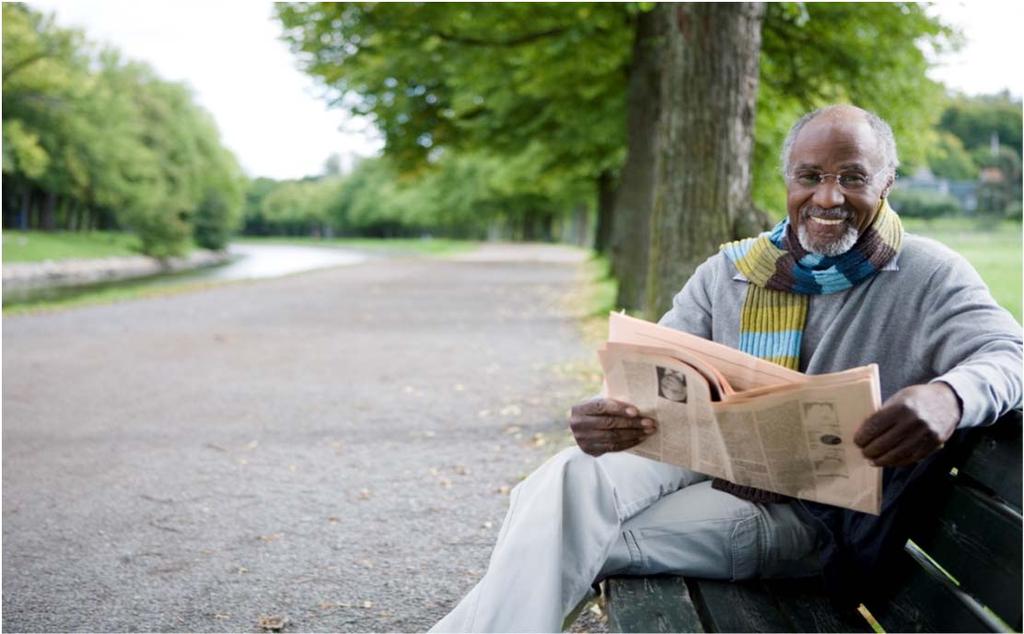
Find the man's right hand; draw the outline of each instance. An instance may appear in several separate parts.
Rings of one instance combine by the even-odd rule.
[[[570,427],[581,450],[590,455],[597,456],[607,452],[625,450],[638,444],[655,431],[657,422],[649,418],[641,417],[635,406],[610,399],[596,398],[575,405],[571,410]]]

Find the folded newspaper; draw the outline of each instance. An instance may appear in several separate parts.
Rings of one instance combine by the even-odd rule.
[[[692,335],[614,312],[610,317],[609,339],[598,352],[605,374],[605,396],[635,405],[642,415],[658,420],[657,431],[629,451],[641,456],[681,466],[739,484],[878,515],[881,501],[881,469],[871,465],[854,443],[853,436],[860,424],[881,406],[878,369],[874,364],[831,374],[807,375]]]

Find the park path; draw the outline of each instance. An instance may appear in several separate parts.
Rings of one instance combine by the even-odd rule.
[[[593,387],[579,377],[594,355],[581,341],[570,299],[582,280],[581,252],[553,246],[492,246],[454,259],[402,259],[381,261],[259,282],[230,284],[198,292],[3,319],[3,628],[8,631],[258,631],[261,617],[283,617],[288,631],[414,631],[429,628],[475,582],[484,567],[504,515],[508,489],[567,440],[563,412]]]

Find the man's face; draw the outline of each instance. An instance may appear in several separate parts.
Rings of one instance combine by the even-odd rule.
[[[787,209],[790,222],[796,230],[803,248],[810,252],[834,256],[848,251],[872,221],[881,199],[886,193],[892,181],[884,167],[878,139],[865,119],[855,113],[829,113],[818,117],[807,123],[797,136],[790,155],[790,172],[787,176]],[[821,182],[816,178],[822,174],[832,174]]]

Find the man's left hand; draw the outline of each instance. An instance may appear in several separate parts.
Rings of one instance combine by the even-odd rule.
[[[955,430],[961,416],[961,408],[957,395],[948,384],[940,382],[910,386],[901,390],[888,399],[877,412],[864,421],[854,436],[854,441],[862,450],[863,454],[877,466],[906,466],[921,460],[942,446]]]

